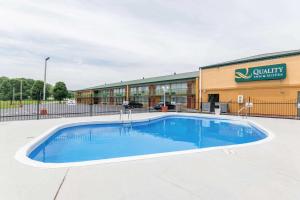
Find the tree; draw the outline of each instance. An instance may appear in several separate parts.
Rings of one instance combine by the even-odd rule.
[[[75,93],[72,91],[68,91],[68,97],[66,98],[73,99],[75,97]]]
[[[43,92],[44,82],[40,80],[37,80],[33,85],[31,91],[31,95],[32,99],[39,100],[37,99],[41,100],[43,96]],[[50,88],[48,84],[46,86],[46,100],[49,97],[50,93]]]
[[[65,83],[63,82],[57,82],[54,87],[53,90],[53,95],[55,100],[59,100],[59,101],[63,100],[63,99],[68,97],[68,91]]]
[[[31,79],[22,79],[23,81],[23,99],[30,99],[32,95],[32,88],[35,82],[35,80]]]
[[[37,99],[42,97],[43,93],[43,81],[37,81],[32,79],[20,78],[13,78],[11,79],[7,77],[0,77],[0,100],[12,100],[13,98],[13,91],[14,89],[14,94],[15,100],[20,100],[21,88],[21,80],[22,82],[22,99],[24,100],[32,98],[33,99]],[[52,92],[52,85],[48,84],[46,84],[46,97],[50,96]]]
[[[12,91],[14,90],[14,99],[16,100],[20,99],[20,91],[21,79],[15,78],[11,79],[10,80],[11,89]],[[12,93],[13,95],[13,92],[11,92]]]
[[[5,79],[1,82],[0,89],[0,96],[1,100],[11,100],[12,98],[12,86],[9,79]]]

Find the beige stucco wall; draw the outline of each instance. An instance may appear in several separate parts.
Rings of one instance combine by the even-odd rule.
[[[270,60],[251,62],[243,64],[238,64],[229,66],[210,68],[202,69],[202,101],[204,102],[208,100],[208,94],[216,93],[220,94],[220,101],[224,102],[231,101],[236,101],[238,95],[244,95],[245,98],[251,97],[253,98],[269,100],[278,100],[297,99],[297,92],[300,91],[300,56],[290,56],[292,57],[279,58]],[[280,64],[284,62],[287,66],[287,75],[286,79],[282,80],[255,81],[251,82],[245,82],[239,83],[235,82],[235,69],[261,66],[277,64]]]

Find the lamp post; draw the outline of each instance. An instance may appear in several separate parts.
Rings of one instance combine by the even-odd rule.
[[[166,105],[166,90],[170,89],[169,88],[168,86],[164,86],[162,87],[164,94],[164,108]]]
[[[12,91],[13,93],[13,97],[12,98],[14,103],[15,99],[15,88],[14,86]]]
[[[46,80],[47,66],[47,62],[50,58],[51,57],[47,57],[45,60],[45,64],[44,75],[44,80],[43,95],[43,99],[45,102],[46,98]]]

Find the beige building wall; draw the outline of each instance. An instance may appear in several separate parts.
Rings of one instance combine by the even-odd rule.
[[[299,109],[297,109],[298,93],[300,90],[300,56],[289,56],[291,57],[286,57],[261,61],[251,62],[227,66],[202,69],[202,79],[200,84],[202,84],[202,102],[208,102],[208,98],[209,94],[219,94],[219,102],[228,103],[230,113],[237,113],[243,109],[242,113],[251,112],[260,115],[275,115],[292,116],[299,115]],[[287,75],[286,79],[278,80],[257,81],[247,82],[235,82],[235,69],[246,68],[277,64],[281,64],[285,63],[287,68]],[[238,104],[237,101],[238,95],[244,95],[244,102],[249,100],[254,103],[253,108],[243,110],[246,104]]]
[[[237,101],[237,95],[244,95],[245,98],[250,97],[259,99],[272,100],[289,100],[293,99],[296,100],[298,91],[300,91],[300,56],[293,56],[287,57],[269,60],[252,62],[242,64],[238,64],[227,66],[202,69],[202,102],[208,101],[208,94],[220,94],[220,102]],[[257,81],[247,82],[235,82],[235,69],[246,68],[276,64],[280,64],[284,62],[287,66],[287,75],[286,79],[280,80]]]

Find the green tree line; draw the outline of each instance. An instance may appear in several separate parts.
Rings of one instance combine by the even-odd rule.
[[[29,79],[25,78],[16,78],[0,77],[0,100],[22,100],[31,99],[35,100],[42,99],[44,82],[40,80]],[[67,89],[66,84],[63,82],[57,82],[54,86],[50,84],[46,84],[46,98],[49,99],[49,98],[53,98],[60,101],[66,98],[73,98],[73,93]]]

